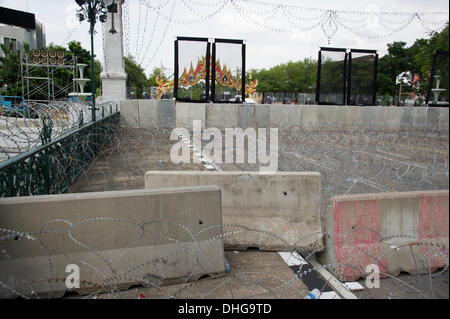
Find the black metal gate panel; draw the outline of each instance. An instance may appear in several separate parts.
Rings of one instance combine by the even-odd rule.
[[[345,105],[346,99],[347,64],[347,50],[344,48],[333,48],[323,47],[319,49],[316,94],[316,100],[318,104],[324,105]]]
[[[175,42],[174,89],[174,96],[177,101],[188,102],[208,102],[210,99],[210,43],[208,38],[178,37]]]
[[[376,50],[371,50],[351,49],[348,55],[348,69],[347,92],[347,105],[357,105],[361,106],[376,105],[377,80],[378,55]]]
[[[215,39],[212,48],[212,63],[213,65],[211,79],[211,101],[218,103],[241,103],[245,101],[245,80],[246,46],[243,40],[223,39]]]

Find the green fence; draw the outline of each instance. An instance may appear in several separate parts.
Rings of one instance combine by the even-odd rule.
[[[115,112],[110,104],[109,109],[101,108],[100,120],[83,125],[82,118],[77,129],[68,132],[63,135],[51,140],[52,121],[48,118],[42,117],[42,127],[40,134],[42,145],[0,163],[0,197],[28,196],[32,195],[59,194],[65,192],[74,181],[96,157],[114,134],[114,129],[120,122],[120,113],[115,105]]]

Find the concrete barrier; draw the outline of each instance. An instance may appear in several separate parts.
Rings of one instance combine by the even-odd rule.
[[[402,271],[412,274],[430,272],[448,265],[449,230],[449,190],[443,191],[399,192],[371,194],[343,195],[331,198],[327,212],[324,238],[325,248],[322,252],[318,253],[318,260],[325,265],[334,264],[329,270],[343,281],[352,281],[366,276],[366,267],[370,264],[378,264],[381,273],[396,276]]]
[[[157,100],[139,100],[138,107],[138,111],[139,127],[144,128],[158,128],[158,105],[162,103]]]
[[[256,247],[262,250],[288,251],[293,248],[303,251],[308,251],[322,248],[322,237],[320,219],[320,174],[312,172],[282,172],[272,173],[250,172],[150,171],[145,174],[145,188],[150,189],[161,187],[173,187],[203,185],[218,185],[222,191],[222,210],[224,229],[224,242],[226,249],[246,249],[250,247]]]
[[[239,117],[238,109],[244,106],[243,104],[227,104],[211,103],[206,105],[206,127],[215,127],[221,129],[238,127]]]
[[[74,290],[82,294],[100,290],[109,291],[141,284],[149,287],[195,280],[204,275],[214,276],[223,274],[225,266],[221,222],[221,192],[216,186],[169,189],[120,191],[9,198],[0,200],[0,243],[2,248],[0,256],[0,297],[29,296],[31,292],[48,297],[61,297],[67,289],[65,283],[67,264],[77,264],[80,270],[80,288]]]
[[[237,106],[237,127],[239,127],[245,130],[245,129],[250,128],[255,128],[254,113],[254,107],[251,105],[245,104],[241,104]]]
[[[131,127],[140,128],[176,128],[176,119],[175,100],[127,100],[119,102],[121,117],[124,124]]]
[[[120,101],[119,103],[120,113],[120,117],[122,121],[126,126],[135,127],[140,127],[138,102],[135,100],[127,100],[125,101]],[[146,122],[146,125],[155,125],[154,123]]]
[[[176,105],[174,100],[161,100],[157,102],[157,122],[158,128],[174,128],[176,124]]]
[[[120,102],[121,114],[126,124],[135,127],[181,127],[192,129],[192,120],[202,120],[202,127],[215,127],[221,129],[238,127],[245,128],[251,127],[258,128],[265,128],[276,127],[282,130],[297,126],[306,129],[357,129],[390,130],[413,129],[449,130],[449,108],[395,107],[368,106],[364,107],[355,106],[303,105],[234,104],[196,103],[177,103],[173,100],[135,100]]]
[[[357,106],[330,106],[326,105],[316,106],[309,106],[301,106],[301,126],[304,128],[318,129],[316,128],[339,129],[355,127],[361,124],[361,112],[363,113],[367,110]]]
[[[187,128],[185,129],[192,130],[193,126],[193,120],[200,120],[201,122],[202,128],[205,128],[206,122],[206,104],[202,103],[176,103],[176,127]]]
[[[280,130],[286,130],[293,126],[300,126],[302,122],[302,113],[301,115],[302,108],[298,106],[286,105],[272,105],[270,109],[270,118],[269,127],[277,128]]]

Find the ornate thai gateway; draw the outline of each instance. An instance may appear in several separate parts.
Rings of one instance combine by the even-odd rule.
[[[205,79],[206,73],[206,57],[198,59],[195,69],[191,63],[189,71],[185,68],[179,80],[179,87],[188,87],[196,84]],[[225,64],[222,68],[219,60],[216,61],[216,74],[215,79],[218,84],[225,87],[236,88],[239,92],[242,87],[242,81],[239,73],[235,78]],[[161,77],[156,77],[157,86],[157,99],[161,99],[163,94],[173,89],[174,85],[174,80],[166,81]],[[246,90],[245,91],[247,96],[251,96],[256,90],[258,84],[258,80],[252,80],[250,75],[250,81],[245,86]],[[210,68],[210,77],[212,72]]]

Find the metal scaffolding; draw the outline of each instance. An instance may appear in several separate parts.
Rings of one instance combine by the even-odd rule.
[[[56,100],[66,100],[69,93],[74,92],[78,93],[78,88],[74,80],[77,76],[77,60],[75,56],[70,60],[62,59],[59,51],[55,58],[52,57],[56,51],[39,50],[35,50],[30,54],[21,54],[20,59],[20,64],[22,88],[22,95],[25,100],[29,101],[47,103]]]

